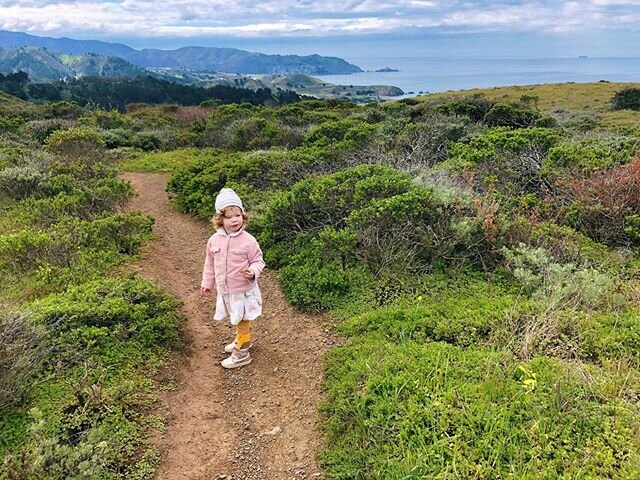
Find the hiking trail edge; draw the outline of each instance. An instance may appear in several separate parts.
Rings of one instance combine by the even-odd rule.
[[[158,480],[190,479],[197,480],[281,480],[323,478],[317,457],[324,443],[317,419],[317,408],[322,399],[322,356],[335,343],[330,321],[319,315],[298,312],[288,305],[277,283],[276,275],[266,270],[259,280],[264,302],[263,314],[251,328],[255,343],[252,349],[253,363],[240,369],[224,370],[219,363],[225,358],[224,345],[233,339],[234,332],[228,322],[213,321],[214,295],[200,296],[200,283],[206,241],[213,232],[213,226],[176,211],[170,205],[166,190],[168,174],[126,173],[122,177],[130,182],[139,195],[128,202],[127,210],[150,214],[157,220],[154,229],[157,237],[133,267],[144,277],[159,284],[184,304],[182,308],[186,318],[182,328],[185,346],[163,370],[164,383],[176,385],[169,391],[161,391],[159,413],[167,419],[167,429],[152,439],[160,450],[161,461],[154,478]]]

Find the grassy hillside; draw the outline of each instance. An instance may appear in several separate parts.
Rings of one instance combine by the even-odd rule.
[[[448,92],[417,97],[428,100],[475,95],[482,95],[494,101],[520,102],[523,97],[530,97],[530,102],[544,112],[557,114],[577,112],[587,113],[597,117],[603,127],[637,127],[640,123],[640,112],[626,111],[619,111],[615,112],[611,110],[611,99],[615,93],[626,88],[640,88],[640,83],[600,82],[596,83],[570,83],[501,87]]]

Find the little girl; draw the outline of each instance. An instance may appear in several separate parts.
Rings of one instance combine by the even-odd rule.
[[[203,295],[211,292],[214,287],[217,291],[217,299],[214,319],[219,321],[229,316],[231,324],[236,326],[236,339],[225,347],[225,351],[232,354],[220,364],[225,368],[235,368],[249,364],[252,360],[249,351],[252,345],[250,330],[250,323],[262,314],[262,297],[256,281],[265,266],[261,250],[255,238],[244,230],[248,218],[238,195],[231,188],[223,188],[217,196],[215,202],[216,213],[211,221],[218,231],[207,242],[201,289]]]

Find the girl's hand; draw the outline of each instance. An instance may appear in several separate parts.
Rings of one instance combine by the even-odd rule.
[[[210,293],[211,290],[209,288],[201,287],[201,295],[205,295],[209,293]]]
[[[254,272],[252,270],[248,268],[245,268],[241,270],[241,273],[245,279],[252,280],[255,276]]]

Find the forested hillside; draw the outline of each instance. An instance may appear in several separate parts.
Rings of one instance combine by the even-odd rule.
[[[178,210],[206,220],[213,214],[215,194],[224,186],[235,188],[252,214],[251,232],[258,238],[289,302],[304,311],[321,311],[335,318],[343,342],[325,357],[325,400],[320,412],[327,447],[320,455],[327,479],[507,478],[637,478],[640,468],[640,107],[634,103],[639,85],[603,83],[514,88],[421,97],[360,107],[344,100],[303,101],[273,108],[248,103],[184,107],[129,105],[124,113],[60,102],[37,106],[6,96],[0,97],[0,274],[2,363],[0,449],[4,457],[0,478],[151,478],[155,454],[144,437],[150,403],[148,375],[178,339],[178,320],[171,299],[138,277],[122,274],[122,266],[148,236],[152,219],[117,212],[132,190],[115,176],[116,169],[172,172],[168,188]]]
[[[273,92],[267,88],[250,89],[221,85],[202,87],[178,84],[170,81],[154,78],[150,76],[128,77],[83,77],[44,83],[30,83],[28,74],[24,72],[5,74],[0,73],[0,90],[23,99],[39,103],[66,100],[82,106],[93,105],[106,109],[117,109],[123,112],[127,104],[137,103],[156,104],[175,104],[190,106],[207,102],[211,104],[246,103],[273,106],[297,101],[302,98],[294,91],[280,90]]]

